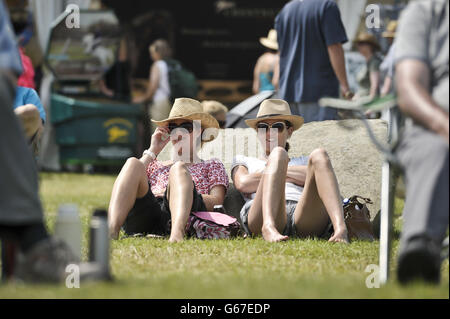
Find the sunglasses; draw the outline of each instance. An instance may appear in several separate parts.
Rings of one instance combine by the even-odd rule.
[[[270,128],[277,129],[278,132],[280,133],[284,131],[284,129],[290,127],[290,125],[286,123],[282,122],[277,122],[273,123],[270,125],[266,123],[262,122],[261,122],[257,124],[257,129],[260,130],[264,130],[266,131],[270,129]]]
[[[190,133],[194,132],[193,131],[193,123],[191,122],[184,122],[178,125],[175,123],[172,122],[168,124],[168,128],[170,133],[175,130],[179,128],[185,129],[186,130]]]

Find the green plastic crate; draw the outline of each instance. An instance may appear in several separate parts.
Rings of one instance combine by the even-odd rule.
[[[60,159],[62,163],[73,163],[112,164],[116,165],[131,156],[135,155],[135,150],[138,138],[137,133],[137,124],[143,113],[140,105],[115,103],[111,101],[95,99],[91,100],[85,97],[81,98],[74,98],[52,93],[51,100],[51,120],[56,130],[56,142],[60,147]]]

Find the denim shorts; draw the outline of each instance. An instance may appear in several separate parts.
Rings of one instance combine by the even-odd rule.
[[[286,206],[287,222],[282,234],[288,236],[293,237],[297,237],[296,231],[294,215],[295,209],[297,205],[297,201],[290,200],[286,200]],[[254,200],[250,200],[243,206],[240,212],[241,222],[242,220],[242,226],[244,230],[248,235],[252,235],[250,230],[248,226],[248,214],[251,206]]]
[[[298,202],[291,200],[286,200],[286,210],[287,218],[286,225],[281,235],[292,237],[299,237],[296,230],[294,214]],[[242,226],[245,232],[250,236],[253,235],[249,229],[248,224],[248,214],[251,206],[254,200],[250,200],[243,206],[240,212],[240,217],[242,222]],[[331,237],[332,229],[332,225],[331,220],[332,219],[328,218],[328,222],[322,234],[316,237],[324,239],[328,239]]]

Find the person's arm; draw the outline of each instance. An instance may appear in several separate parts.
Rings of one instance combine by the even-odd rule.
[[[157,63],[153,63],[153,64],[150,71],[149,80],[148,86],[146,92],[141,96],[134,99],[133,98],[133,103],[142,103],[152,99],[154,94],[156,91],[159,85],[160,74],[159,73],[159,69],[156,64]]]
[[[279,64],[280,62],[279,54],[277,54],[277,56],[275,64],[273,76],[272,81],[272,85],[274,86],[275,90],[278,90],[279,86],[280,68]]]
[[[239,165],[232,170],[232,176],[235,188],[240,192],[246,194],[251,194],[256,192],[263,173],[259,172],[250,174],[245,166]]]
[[[426,63],[418,59],[404,59],[396,64],[396,83],[398,94],[398,100],[399,108],[416,122],[422,125],[426,128],[441,136],[449,143],[449,114],[445,111],[435,102],[430,94],[430,70]]]
[[[209,193],[210,194],[203,194],[201,195],[206,207],[208,211],[213,211],[215,205],[222,205],[224,201],[226,192],[226,190],[225,186],[221,185],[217,185],[213,187],[212,187]]]
[[[27,104],[18,107],[14,109],[15,115],[19,118],[25,132],[25,134],[28,139],[32,137],[37,133],[39,134],[42,129],[43,129],[43,125],[38,108],[32,104]]]
[[[389,49],[389,51],[386,57],[382,63],[386,65],[385,70],[386,68],[386,74],[382,86],[380,90],[380,96],[385,96],[390,93],[393,85],[394,73],[395,63],[394,65],[396,43],[394,42]],[[381,70],[381,65],[380,68]]]
[[[380,78],[380,72],[378,71],[371,71],[370,74],[370,93],[369,93],[371,98],[375,98],[377,96]]]
[[[257,61],[254,68],[253,77],[253,85],[252,90],[254,94],[257,94],[259,91],[260,84],[259,77],[260,70],[261,56]]]
[[[306,180],[307,166],[302,165],[296,166],[298,165],[296,165],[288,166],[286,181],[286,182],[290,182],[303,187]]]
[[[105,79],[100,79],[98,83],[99,85],[100,91],[104,94],[109,97],[113,97],[114,95],[114,91],[108,88],[104,80]]]
[[[391,77],[390,76],[386,76],[382,87],[380,93],[380,94],[382,97],[387,95],[390,92],[391,88],[393,82]]]
[[[352,92],[351,92],[348,84],[346,72],[345,61],[344,51],[341,43],[335,43],[327,47],[330,60],[333,69],[339,81],[341,88],[342,95],[347,99],[351,99],[353,96]]]

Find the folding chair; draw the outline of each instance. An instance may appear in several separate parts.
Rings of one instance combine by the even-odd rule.
[[[379,270],[379,279],[381,284],[385,284],[389,276],[389,268],[391,252],[392,226],[396,180],[401,172],[399,163],[395,157],[393,152],[398,141],[400,120],[401,120],[400,113],[396,105],[396,99],[392,94],[382,98],[372,99],[368,97],[360,99],[356,101],[348,101],[340,99],[330,98],[321,98],[318,104],[322,107],[334,107],[348,112],[355,118],[362,120],[366,128],[370,138],[377,148],[384,156],[382,167],[381,190],[380,229]],[[379,112],[387,110],[388,121],[387,147],[377,140],[367,120],[365,115],[367,111],[375,112]]]
[[[372,99],[368,97],[353,101],[331,98],[321,98],[318,104],[322,107],[333,107],[350,112],[355,117],[362,120],[368,132],[370,138],[377,148],[384,156],[382,167],[381,188],[380,230],[379,263],[379,280],[380,284],[385,284],[389,278],[389,267],[390,263],[394,205],[394,200],[397,180],[402,172],[401,166],[394,154],[395,149],[398,143],[399,139],[400,128],[404,120],[397,105],[397,101],[394,95],[389,95],[382,98]],[[387,137],[387,146],[383,146],[375,137],[366,119],[365,115],[366,111],[375,112],[387,111],[388,132]],[[441,259],[443,260],[449,257],[449,236],[442,243]]]

